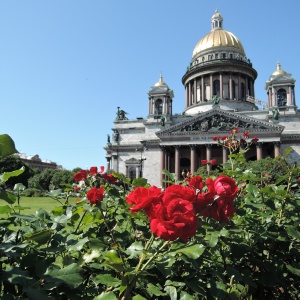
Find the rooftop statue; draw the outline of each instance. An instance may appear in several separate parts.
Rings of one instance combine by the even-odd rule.
[[[128,120],[128,118],[126,116],[127,112],[123,111],[125,110],[120,110],[120,107],[117,107],[118,109],[117,113],[116,120]]]
[[[220,101],[220,97],[218,95],[214,95],[212,98],[213,105],[218,105]]]

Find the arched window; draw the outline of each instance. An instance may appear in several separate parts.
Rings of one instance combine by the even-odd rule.
[[[162,114],[162,110],[163,104],[162,106],[162,101],[163,100],[159,99],[155,102],[155,114],[160,115]]]
[[[282,88],[278,90],[277,93],[277,102],[278,106],[286,106],[287,100],[287,93],[285,89]]]
[[[220,95],[220,82],[219,80],[215,80],[213,83],[213,95],[221,96]]]

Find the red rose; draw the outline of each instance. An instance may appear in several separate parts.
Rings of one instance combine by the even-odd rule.
[[[212,159],[211,161],[210,159],[210,164],[213,165],[217,164],[216,163],[216,159]]]
[[[212,140],[215,141],[219,141],[220,140],[220,136],[215,136],[217,137],[213,137]]]
[[[75,191],[81,190],[80,189],[80,187],[79,186],[75,186],[73,187]]]
[[[208,205],[212,204],[216,195],[216,193],[214,189],[214,183],[213,179],[209,178],[207,178],[206,182],[207,192],[203,193],[198,193],[197,196],[196,202],[194,203],[196,212],[202,214],[202,212]]]
[[[101,202],[103,200],[104,196],[104,189],[102,186],[98,189],[95,187],[93,187],[88,191],[86,196],[90,203],[91,204],[97,204]]]
[[[90,174],[92,175],[96,175],[98,171],[97,167],[91,167],[90,170]]]
[[[220,222],[229,222],[229,218],[227,217],[232,217],[236,211],[236,210],[231,201],[223,200],[225,199],[218,198],[218,199],[214,201],[212,205],[208,206],[202,211],[202,215],[205,217],[209,217],[214,219]]]
[[[164,202],[166,199],[173,198],[180,198],[193,202],[196,200],[196,192],[188,187],[177,184],[174,184],[166,188],[164,195]]]
[[[197,189],[202,190],[204,185],[202,179],[202,177],[200,176],[195,176],[193,177],[188,180],[189,182],[189,186],[194,188]]]
[[[104,166],[100,166],[100,170],[99,173],[103,173],[105,169]]]
[[[247,138],[249,137],[249,131],[248,133],[247,131],[243,133],[243,136]]]
[[[160,202],[163,195],[161,189],[154,186],[153,186],[149,188],[142,187],[138,187],[133,191],[126,197],[126,202],[130,204],[134,204],[136,205],[130,208],[131,212],[135,212],[140,210],[142,209],[146,210],[147,213],[150,206],[150,205],[155,204],[158,202]]]
[[[165,190],[161,205],[157,206],[155,212],[150,219],[150,227],[153,233],[166,240],[174,240],[180,237],[185,242],[194,235],[198,226],[198,219],[195,212],[192,201],[195,197],[195,193],[189,188],[178,185],[174,185],[169,187]]]
[[[256,143],[257,141],[258,143],[258,139],[259,140],[257,136],[255,136],[252,140],[252,142]]]
[[[201,164],[206,165],[207,164],[207,160],[201,160]]]
[[[79,181],[87,179],[88,175],[88,172],[86,170],[82,170],[80,171],[75,174],[74,175],[74,180],[78,182]]]
[[[116,183],[117,182],[117,178],[116,178],[111,174],[101,174],[101,177],[108,182],[112,184]]]
[[[236,195],[238,191],[238,188],[235,182],[232,178],[229,177],[224,175],[220,175],[219,177],[214,180],[214,188],[217,195],[224,199],[228,199],[233,200],[233,199]]]

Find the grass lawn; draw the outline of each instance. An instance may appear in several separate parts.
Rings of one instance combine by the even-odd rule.
[[[50,212],[54,207],[61,206],[61,204],[57,201],[51,198],[47,197],[21,197],[20,202],[20,206],[24,207],[28,207],[28,209],[23,210],[22,209],[21,214],[35,214],[35,213],[38,209],[42,208],[47,211]],[[2,206],[9,205],[5,201],[0,199],[0,206]],[[75,198],[70,198],[69,201],[71,203],[75,203]],[[64,204],[64,200],[59,200]],[[16,202],[15,205],[17,205]]]

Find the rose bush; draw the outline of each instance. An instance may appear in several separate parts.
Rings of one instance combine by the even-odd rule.
[[[175,182],[173,174],[168,174],[167,188],[150,186],[144,178],[138,178],[133,181],[118,173],[106,174],[103,168],[93,167],[75,174],[76,185],[66,187],[64,191],[55,189],[48,195],[59,202],[51,212],[40,209],[33,215],[28,214],[22,204],[22,185],[16,185],[14,191],[5,190],[5,181],[12,176],[18,176],[23,170],[1,174],[0,179],[0,236],[1,242],[0,297],[5,300],[18,299],[132,299],[136,300],[151,299],[297,299],[300,295],[300,237],[299,233],[300,209],[299,177],[300,167],[286,163],[287,170],[284,174],[273,172],[271,183],[269,170],[261,171],[255,163],[245,170],[235,167],[244,160],[243,154],[248,145],[257,141],[244,134],[242,138],[247,138],[244,150],[236,152],[239,142],[238,129],[232,129],[230,136],[215,139],[221,146],[230,147],[229,165],[221,166],[217,175],[185,173],[186,177],[182,182]],[[8,144],[4,151],[0,148],[0,156],[10,155],[16,151],[10,138],[0,136],[0,144]],[[75,204],[71,204],[69,199],[75,192],[78,196]],[[274,160],[275,165],[286,157],[281,157]]]

